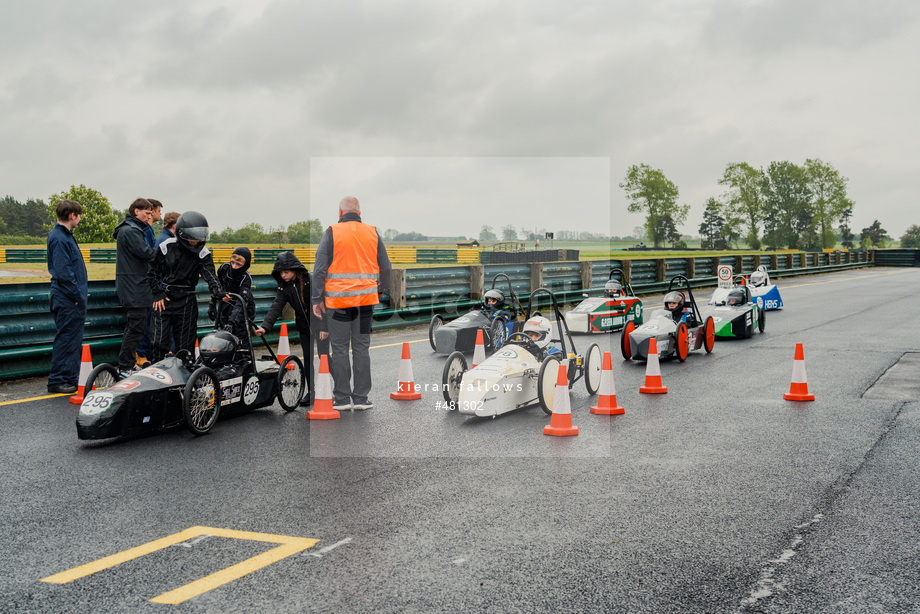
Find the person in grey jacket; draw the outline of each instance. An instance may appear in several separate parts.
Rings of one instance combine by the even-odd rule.
[[[118,359],[119,370],[126,373],[136,367],[136,349],[147,328],[148,312],[153,303],[153,295],[147,277],[149,265],[155,254],[155,249],[148,244],[144,234],[147,227],[147,218],[151,205],[146,199],[138,198],[129,207],[127,216],[115,229],[113,233],[116,240],[116,291],[119,301],[126,311],[125,329]]]

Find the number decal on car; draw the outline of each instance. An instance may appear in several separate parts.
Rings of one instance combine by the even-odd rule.
[[[86,396],[79,410],[82,415],[96,415],[102,413],[110,407],[113,401],[114,397],[112,393],[105,391],[93,392]]]
[[[260,386],[259,378],[253,374],[247,382],[244,390],[243,397],[244,404],[248,406],[254,403],[258,397]]]
[[[172,384],[172,378],[167,372],[161,369],[153,367],[149,367],[132,375],[146,377],[152,379],[164,384]]]

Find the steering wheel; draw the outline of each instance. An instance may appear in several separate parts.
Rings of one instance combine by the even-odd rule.
[[[512,343],[517,343],[535,355],[539,355],[540,350],[531,337],[525,333],[519,331],[511,334],[505,342],[505,344]]]

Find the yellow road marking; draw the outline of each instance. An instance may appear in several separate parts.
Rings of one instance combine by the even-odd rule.
[[[281,544],[278,547],[151,599],[154,603],[178,604],[296,553],[307,549],[318,543],[318,539],[296,537],[195,526],[180,532],[57,574],[41,579],[42,582],[64,584],[100,571],[203,535],[246,540],[258,541]]]
[[[51,394],[35,397],[23,399],[0,402],[0,406],[10,405],[15,404],[28,402],[40,400],[65,396],[73,396],[73,394],[60,393],[58,394]]]

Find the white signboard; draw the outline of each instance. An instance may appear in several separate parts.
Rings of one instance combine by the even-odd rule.
[[[717,272],[718,280],[718,287],[720,288],[731,289],[733,285],[732,283],[733,279],[733,267],[726,265],[720,265]]]

